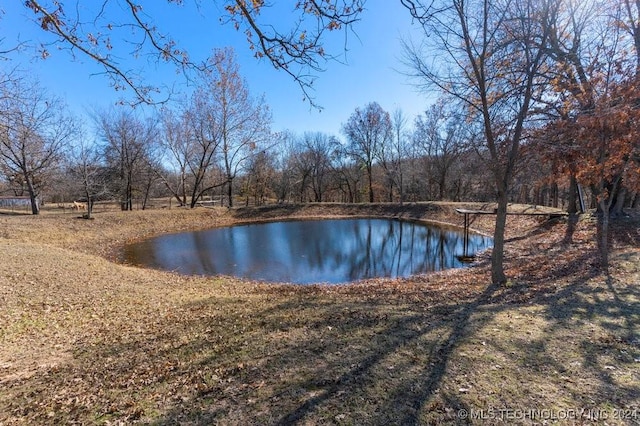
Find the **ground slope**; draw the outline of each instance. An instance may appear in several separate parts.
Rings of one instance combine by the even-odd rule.
[[[311,286],[267,285],[228,278],[184,277],[117,264],[122,243],[157,233],[226,225],[242,221],[306,216],[377,215],[462,223],[451,205],[276,206],[260,209],[199,209],[97,214],[94,221],[76,219],[74,215],[0,216],[0,424],[139,423],[152,424],[482,424],[581,423],[638,424],[640,418],[640,222],[632,217],[614,225],[612,265],[609,275],[598,272],[593,221],[510,216],[506,257],[508,284],[499,288],[490,284],[487,256],[480,258],[474,267],[399,280],[372,280],[349,286]],[[481,216],[471,226],[489,233],[492,216]]]

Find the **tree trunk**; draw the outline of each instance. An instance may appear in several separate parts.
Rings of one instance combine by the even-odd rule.
[[[233,207],[233,195],[232,178],[230,177],[228,177],[228,186],[227,193],[229,202],[228,207],[231,208]]]
[[[25,176],[25,181],[26,179],[29,194],[32,212],[33,215],[37,215],[40,213],[40,209],[38,203],[36,191],[32,181],[29,177],[30,176]]]
[[[624,207],[626,199],[627,192],[625,186],[620,186],[619,189],[615,195],[615,201],[611,213],[615,218],[624,214]]]
[[[498,192],[498,205],[496,213],[496,220],[494,232],[494,245],[492,250],[491,269],[492,283],[497,284],[504,284],[507,280],[504,270],[503,262],[504,258],[504,235],[506,226],[507,208],[508,200],[506,190],[501,188]]]
[[[557,208],[558,208],[559,195],[559,191],[557,182],[554,181],[552,185],[551,186],[551,197],[552,207]]]
[[[345,194],[347,197],[347,202],[352,203],[354,202],[354,192],[350,183],[348,179],[346,179],[345,182],[347,189],[346,193]]]
[[[369,165],[369,167],[367,167],[368,178],[369,194],[369,202],[372,203],[374,202],[373,183],[372,173],[372,169]]]
[[[177,197],[179,202],[180,202],[182,207],[187,205],[187,186],[186,177],[184,172],[182,172],[181,175],[181,180],[182,196],[182,200],[180,200],[180,197]]]
[[[161,176],[161,181],[162,181],[166,189],[170,192],[171,196],[170,198],[175,198],[181,207],[186,205],[186,189],[184,186],[182,189],[182,195],[179,194],[178,191],[174,191],[169,183],[162,177]]]
[[[522,184],[520,188],[520,193],[519,195],[520,203],[527,204],[528,202],[527,191],[528,193],[528,188],[526,184]]]
[[[122,192],[121,209],[123,211],[132,211],[133,209],[132,199],[133,193],[132,185],[131,176],[129,175],[125,182],[124,189],[123,194]]]
[[[198,196],[195,190],[194,190],[192,194],[191,199],[189,206],[191,209],[195,208],[197,202],[199,198],[199,194]]]
[[[609,222],[610,216],[608,203],[604,200],[599,203],[600,211],[598,223],[599,224],[598,235],[598,243],[601,261],[601,267],[602,271],[608,274],[609,261],[608,254],[608,238]]]
[[[577,212],[577,196],[578,190],[576,176],[572,173],[570,176],[569,188],[568,193],[568,201],[567,212],[571,215],[575,215]]]
[[[304,194],[306,190],[307,182],[307,173],[303,174],[300,186],[299,197],[299,201],[300,203],[304,203]]]
[[[131,180],[130,179],[127,185],[127,208],[129,211],[133,211],[133,189],[131,184]]]
[[[142,210],[146,210],[147,205],[149,198],[149,192],[145,191],[145,192],[143,195],[142,203],[141,208]]]

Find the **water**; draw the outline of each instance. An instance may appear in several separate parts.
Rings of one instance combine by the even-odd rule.
[[[287,282],[299,284],[320,283],[345,283],[373,277],[404,277],[439,270],[465,266],[458,256],[463,255],[463,233],[413,222],[385,219],[339,219],[293,221],[252,224],[185,233],[164,235],[127,246],[125,250],[125,258],[128,263],[162,269],[192,275],[229,275],[270,282]],[[492,238],[470,234],[467,255],[492,247]]]

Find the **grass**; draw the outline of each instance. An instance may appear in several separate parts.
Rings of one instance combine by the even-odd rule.
[[[474,424],[589,423],[638,424],[640,420],[640,224],[636,216],[614,225],[611,274],[598,273],[593,221],[583,220],[570,224],[565,220],[509,216],[506,264],[509,286],[491,286],[486,254],[471,268],[397,280],[377,279],[346,286],[297,286],[256,283],[228,277],[187,277],[118,264],[122,244],[154,234],[294,216],[384,215],[461,224],[461,217],[453,212],[454,204],[402,205],[272,206],[260,209],[183,209],[97,213],[94,221],[85,221],[68,214],[0,215],[0,424],[279,424]],[[486,233],[492,229],[492,216],[482,215],[471,226]]]

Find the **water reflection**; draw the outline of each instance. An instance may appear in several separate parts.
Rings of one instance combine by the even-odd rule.
[[[311,220],[254,224],[162,236],[128,246],[124,253],[129,263],[176,271],[184,274],[211,275],[222,274],[273,282],[289,282],[303,284],[322,282],[341,283],[376,277],[403,277],[422,273],[464,266],[458,257],[464,254],[463,233],[416,223],[383,219],[345,219],[341,220]],[[474,253],[491,246],[491,238],[471,234],[467,253]]]

